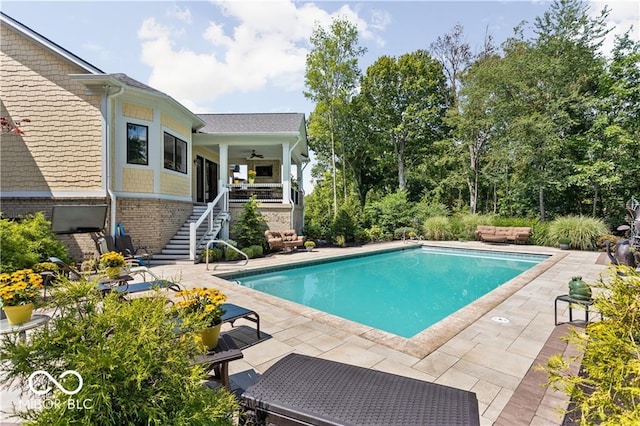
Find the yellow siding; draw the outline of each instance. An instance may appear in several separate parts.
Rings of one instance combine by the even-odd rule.
[[[28,118],[32,121],[23,125],[24,135],[3,134],[0,146],[0,183],[2,191],[92,191],[101,189],[102,135],[101,127],[100,96],[86,94],[86,88],[81,83],[71,80],[67,75],[83,73],[82,69],[64,60],[7,27],[1,26],[1,42],[0,67],[2,75],[0,82],[0,115],[15,120]]]
[[[153,171],[148,169],[126,168],[122,168],[122,191],[128,192],[149,193],[153,193],[154,182],[153,179]]]
[[[162,172],[160,179],[160,193],[167,194],[179,196],[190,196],[190,188],[189,181],[187,176],[179,176],[172,174]]]
[[[161,124],[164,126],[169,128],[183,136],[183,139],[190,140],[191,130],[190,126],[186,126],[177,120],[167,114],[161,113]]]
[[[122,103],[122,112],[123,116],[128,117],[135,118],[148,121],[153,121],[153,108],[131,103]]]

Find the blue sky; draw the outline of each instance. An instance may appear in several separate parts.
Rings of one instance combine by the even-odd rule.
[[[458,23],[464,27],[467,40],[474,49],[480,47],[487,32],[499,43],[514,33],[512,29],[523,20],[531,23],[549,7],[547,1],[423,1],[393,2],[385,1],[309,2],[236,0],[232,2],[209,1],[92,1],[48,1],[44,2],[3,0],[1,7],[4,12],[109,74],[121,72],[168,94],[195,112],[304,112],[308,115],[315,106],[303,97],[305,57],[310,47],[308,40],[315,23],[327,25],[334,16],[348,17],[360,30],[360,44],[369,50],[359,63],[363,71],[381,55],[397,56],[419,49],[428,49],[430,44]],[[638,27],[640,2],[628,0],[607,3],[613,10],[611,23],[620,31],[635,22]],[[603,3],[594,3],[594,10],[600,10]]]

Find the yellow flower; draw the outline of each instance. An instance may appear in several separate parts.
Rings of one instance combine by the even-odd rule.
[[[43,287],[42,281],[42,276],[30,269],[17,270],[11,274],[4,273],[0,274],[0,304],[3,306],[17,306],[36,302],[40,296],[40,291]]]
[[[122,267],[127,266],[123,255],[120,253],[114,251],[110,251],[101,255],[100,260],[100,266],[104,268],[115,267]]]
[[[221,306],[226,300],[226,296],[217,289],[196,287],[191,289],[180,291],[175,295],[183,299],[176,302],[176,307],[187,313],[193,314],[202,320],[212,324],[219,323],[225,311]]]

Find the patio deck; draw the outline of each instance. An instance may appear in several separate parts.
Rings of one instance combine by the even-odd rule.
[[[181,282],[186,287],[209,285],[218,286],[228,297],[228,302],[247,307],[259,312],[263,337],[257,340],[253,323],[239,319],[234,328],[225,323],[223,330],[230,333],[243,349],[244,359],[230,363],[230,373],[233,389],[244,389],[276,361],[292,352],[314,356],[429,381],[475,392],[478,398],[482,425],[561,425],[562,417],[558,410],[567,406],[565,395],[549,390],[536,391],[543,377],[535,373],[535,366],[548,353],[562,352],[564,348],[557,338],[566,331],[567,326],[554,327],[553,303],[556,296],[567,292],[567,284],[573,275],[581,275],[586,282],[593,283],[606,268],[597,252],[562,251],[551,248],[520,245],[492,245],[476,242],[424,242],[431,245],[519,252],[552,254],[551,258],[414,337],[406,339],[258,292],[216,277],[214,273],[257,268],[403,246],[402,241],[351,248],[320,248],[310,253],[303,251],[290,254],[275,254],[265,258],[252,260],[244,267],[222,264],[217,271],[207,270],[205,265],[165,265],[152,268],[159,276]],[[559,319],[568,320],[567,305],[563,304]],[[495,321],[494,317],[506,318],[509,322]]]

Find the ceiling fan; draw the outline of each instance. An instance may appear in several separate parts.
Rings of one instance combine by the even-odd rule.
[[[256,154],[255,150],[252,150],[252,151],[249,158],[251,159],[256,158],[264,158],[264,155],[260,154]]]

